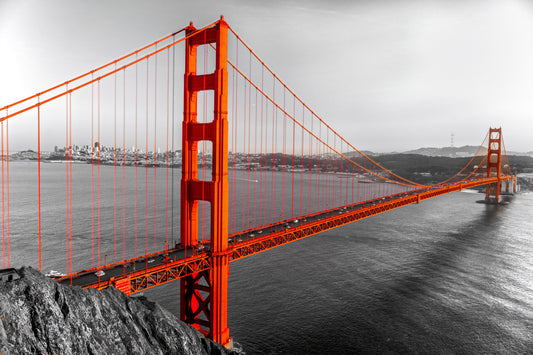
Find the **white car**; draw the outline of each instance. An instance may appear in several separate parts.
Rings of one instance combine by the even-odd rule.
[[[50,272],[45,274],[45,276],[50,277],[61,277],[66,275],[64,274],[54,270],[50,270]]]
[[[100,271],[95,272],[95,275],[100,277],[105,275],[105,272],[102,270],[98,270]]]

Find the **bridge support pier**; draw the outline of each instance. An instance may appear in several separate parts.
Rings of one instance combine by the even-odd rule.
[[[227,67],[227,36],[228,26],[223,18],[214,26],[198,33],[192,24],[186,29],[186,44],[184,90],[184,110],[182,152],[181,215],[181,247],[186,248],[198,248],[198,200],[210,202],[211,215],[210,228],[210,269],[181,279],[181,316],[182,320],[194,326],[215,341],[226,346],[232,345],[227,324],[227,308],[229,265],[228,234],[228,216],[229,196],[228,173],[228,144],[227,97],[228,90]],[[197,153],[199,141],[211,141],[213,149],[211,182],[198,180]],[[197,52],[198,46],[211,44],[215,44],[216,52],[215,72],[209,74],[197,75]],[[214,113],[213,122],[197,122],[197,91],[214,90]]]

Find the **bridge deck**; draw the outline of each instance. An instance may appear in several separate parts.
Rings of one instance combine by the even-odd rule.
[[[346,224],[375,215],[434,197],[472,187],[498,182],[498,178],[487,178],[462,183],[401,193],[332,209],[314,214],[299,217],[229,235],[229,247],[230,261],[234,261]],[[210,255],[209,244],[202,244],[199,248],[186,250],[178,246],[171,249],[90,269],[80,271],[76,273],[60,277],[53,277],[59,282],[89,288],[93,287],[100,289],[110,286],[116,286],[120,283],[129,283],[129,293],[134,293],[166,283],[210,268]],[[502,181],[513,179],[510,177],[502,177]]]

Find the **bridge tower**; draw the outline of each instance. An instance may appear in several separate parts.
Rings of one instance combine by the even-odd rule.
[[[489,140],[487,156],[487,177],[498,177],[498,183],[488,184],[486,187],[486,194],[485,201],[488,203],[500,203],[500,188],[501,166],[501,128],[490,128],[489,133]]]
[[[182,150],[181,215],[181,247],[186,248],[196,248],[198,244],[198,201],[206,201],[210,203],[211,218],[210,225],[210,269],[181,279],[180,288],[180,319],[192,325],[218,343],[229,346],[231,341],[227,324],[227,303],[229,264],[228,237],[228,204],[229,200],[228,169],[228,132],[227,109],[228,94],[227,63],[227,36],[228,26],[223,17],[212,27],[196,34],[196,28],[191,24],[186,31],[186,36],[190,36],[185,43],[184,108]],[[202,181],[198,179],[198,168],[197,161],[198,145],[200,141],[212,141],[213,156],[212,161],[212,181]],[[197,75],[197,46],[213,44],[216,49],[216,58],[215,71],[209,74]],[[202,123],[197,122],[197,93],[206,90],[214,90],[214,116],[212,122]]]

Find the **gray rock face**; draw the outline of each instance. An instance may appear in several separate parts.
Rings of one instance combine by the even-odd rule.
[[[0,353],[5,354],[195,354],[235,354],[223,347],[205,338],[195,329],[186,325],[165,309],[143,297],[129,297],[112,287],[102,291],[61,285],[49,279],[31,268],[20,268],[18,272],[20,279],[0,283]]]

